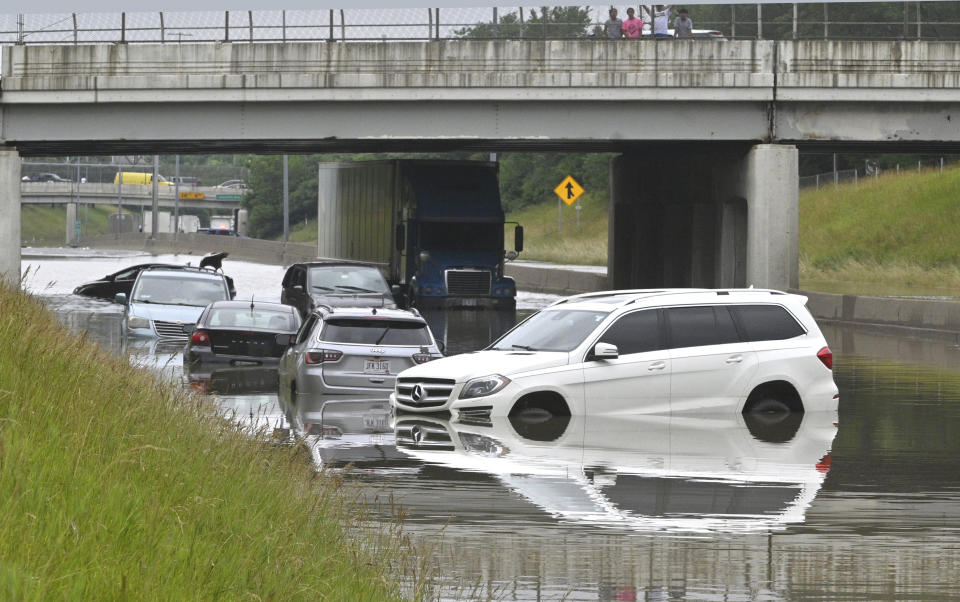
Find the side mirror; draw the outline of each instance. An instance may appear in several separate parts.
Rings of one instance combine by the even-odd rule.
[[[397,224],[395,231],[395,242],[396,250],[401,251],[405,248],[405,227],[401,224]]]
[[[275,337],[276,344],[282,346],[287,346],[293,344],[295,340],[296,335],[288,334],[277,334]]]
[[[123,305],[127,305],[127,295],[124,293],[116,293],[114,297],[114,302]]]
[[[596,344],[593,351],[593,359],[615,359],[619,357],[618,349],[615,345],[601,342]]]
[[[523,252],[524,240],[523,226],[519,225],[515,227],[514,236],[514,248],[517,253]]]
[[[185,334],[192,334],[196,328],[196,324],[183,324],[182,327],[182,332]]]

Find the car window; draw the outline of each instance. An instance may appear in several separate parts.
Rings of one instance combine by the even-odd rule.
[[[358,293],[373,293],[384,294],[390,292],[385,280],[378,269],[369,267],[346,266],[311,267],[309,275],[310,288],[313,292]]]
[[[669,308],[665,310],[670,334],[670,348],[677,348],[723,344],[736,342],[740,340],[731,316],[726,306],[694,306]]]
[[[229,299],[229,294],[223,280],[169,277],[165,276],[141,276],[135,285],[131,297],[133,301],[142,303],[197,306],[203,307],[215,301],[225,300]]]
[[[286,272],[282,281],[282,287],[287,287],[292,286],[292,283],[296,269],[295,267],[290,267]]]
[[[598,311],[561,309],[557,310],[542,311],[532,316],[512,330],[494,344],[490,349],[556,351],[570,351],[579,345],[607,316],[608,312]]]
[[[655,350],[661,347],[658,323],[658,312],[654,310],[632,312],[621,317],[604,333],[599,342],[616,345],[620,355],[645,352]]]
[[[205,324],[211,327],[231,327],[264,329],[289,332],[296,328],[297,322],[291,312],[262,309],[236,308],[238,307],[222,308],[213,307]]]
[[[432,344],[426,323],[419,322],[372,319],[328,319],[321,331],[320,336],[321,341],[351,344],[419,346]]]
[[[805,334],[805,330],[785,308],[775,305],[742,305],[732,307],[744,332],[745,339],[749,341],[780,340],[791,338]]]
[[[312,331],[318,320],[317,315],[311,315],[303,324],[298,332],[297,336],[296,343],[300,344],[306,341]]]
[[[140,271],[140,268],[133,268],[116,274],[114,278],[115,281],[124,280],[134,280]]]

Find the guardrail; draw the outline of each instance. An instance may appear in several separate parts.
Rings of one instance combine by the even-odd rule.
[[[32,14],[0,15],[0,43],[21,44],[158,43],[201,42],[252,42],[434,40],[459,38],[552,39],[603,37],[603,23],[608,18],[605,7],[503,8],[346,9],[319,11],[228,11]],[[902,3],[769,4],[689,5],[696,28],[718,30],[726,39],[897,39],[960,40],[960,2]]]

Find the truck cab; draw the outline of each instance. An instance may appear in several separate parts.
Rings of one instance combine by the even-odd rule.
[[[514,280],[503,273],[504,262],[508,257],[512,259],[522,250],[522,227],[515,227],[515,251],[508,254],[505,250],[505,218],[500,199],[496,165],[484,162],[411,162],[406,165],[405,175],[410,194],[417,202],[408,206],[405,224],[405,279],[410,297],[420,307],[454,306],[483,306],[498,309],[515,309],[516,286]]]

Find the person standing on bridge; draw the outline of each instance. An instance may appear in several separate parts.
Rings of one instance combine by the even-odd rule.
[[[655,5],[653,15],[650,15],[653,25],[653,36],[658,39],[669,38],[670,36],[668,29],[670,12],[672,5]]]
[[[674,21],[674,36],[678,38],[692,38],[693,23],[689,16],[687,9],[681,8],[678,12],[678,16]]]
[[[618,12],[617,9],[611,7],[609,11],[609,19],[605,22],[604,27],[605,33],[608,38],[615,39],[620,39],[623,35],[622,27],[623,25],[623,21],[617,17]]]
[[[642,36],[643,23],[642,19],[636,18],[634,8],[630,7],[627,11],[628,18],[622,23],[622,28],[625,38],[638,39]]]

